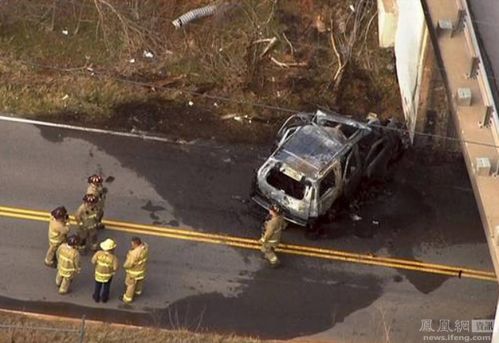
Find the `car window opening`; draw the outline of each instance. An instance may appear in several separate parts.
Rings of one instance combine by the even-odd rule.
[[[359,130],[358,129],[352,126],[346,125],[341,125],[341,124],[337,126],[340,131],[344,134],[346,138],[350,138],[355,133]]]
[[[319,192],[319,196],[323,196],[328,190],[335,188],[336,184],[335,177],[336,177],[334,171],[331,171],[321,182]]]
[[[303,199],[305,191],[305,185],[300,182],[295,180],[287,175],[283,173],[277,168],[272,168],[269,172],[267,178],[267,182],[272,186],[277,189],[282,190],[288,195],[298,200]]]

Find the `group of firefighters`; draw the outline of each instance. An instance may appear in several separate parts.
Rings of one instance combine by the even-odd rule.
[[[116,244],[114,240],[107,238],[98,245],[97,233],[99,229],[103,229],[102,219],[104,214],[104,203],[107,190],[103,187],[103,177],[94,174],[88,178],[88,188],[83,198],[83,202],[74,215],[77,226],[77,234],[70,235],[70,229],[69,216],[65,207],[61,206],[54,209],[51,213],[48,232],[49,246],[44,262],[47,266],[57,268],[56,281],[60,294],[67,294],[73,278],[81,271],[80,253],[86,254],[90,250],[95,252],[90,262],[95,266],[95,286],[93,297],[95,302],[108,302],[110,287],[112,279],[118,268],[118,259],[115,254]],[[131,303],[135,296],[142,294],[142,286],[145,276],[149,250],[148,245],[138,237],[131,237],[131,248],[127,254],[126,260],[123,266],[126,273],[125,283],[126,289],[121,300],[126,303]]]
[[[90,262],[95,266],[95,289],[93,295],[94,302],[108,302],[111,281],[118,268],[118,259],[115,254],[116,244],[110,237],[98,244],[97,231],[104,228],[102,221],[104,210],[104,204],[107,191],[103,186],[103,178],[95,174],[88,178],[88,187],[83,199],[83,203],[77,210],[74,216],[77,226],[77,234],[69,235],[70,231],[69,215],[65,207],[61,206],[54,209],[51,213],[48,232],[49,246],[45,259],[45,264],[50,267],[57,268],[56,282],[60,294],[68,293],[72,280],[81,270],[80,253],[85,254],[90,250],[95,252]],[[123,266],[126,272],[125,284],[126,289],[121,300],[126,303],[132,303],[134,296],[141,294],[149,252],[148,245],[138,237],[132,237],[131,246]],[[274,250],[280,242],[281,234],[287,224],[282,214],[281,208],[276,205],[271,205],[269,211],[269,216],[265,222],[260,240],[261,248],[264,257],[272,267],[277,267],[280,262]]]

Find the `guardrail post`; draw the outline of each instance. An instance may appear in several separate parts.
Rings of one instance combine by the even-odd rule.
[[[480,128],[489,128],[491,123],[493,109],[492,106],[486,106],[485,108],[485,112],[483,116],[483,121],[480,122],[479,125]]]
[[[453,26],[450,36],[453,37],[455,33],[461,31],[463,28],[464,30],[464,19],[466,14],[464,10],[463,9],[459,9],[458,12],[458,17],[456,22]]]
[[[82,319],[82,321],[80,329],[80,343],[83,343],[84,342],[85,328],[85,317],[83,314]]]
[[[474,79],[476,78],[478,73],[478,69],[479,63],[480,61],[478,57],[472,57],[471,60],[471,64],[469,72],[466,76],[467,79]]]

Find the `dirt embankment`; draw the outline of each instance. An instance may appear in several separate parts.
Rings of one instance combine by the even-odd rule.
[[[7,0],[0,3],[0,111],[62,122],[123,130],[150,131],[182,139],[214,139],[218,141],[261,143],[269,141],[282,120],[292,111],[313,111],[318,108],[334,109],[348,115],[362,117],[368,112],[375,112],[383,116],[401,116],[401,106],[391,50],[378,49],[376,0],[335,1],[317,0],[282,1],[219,1],[215,14],[175,29],[171,22],[180,15],[194,8],[212,3],[208,1],[100,1]]]

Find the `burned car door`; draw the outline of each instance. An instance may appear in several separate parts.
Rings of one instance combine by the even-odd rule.
[[[369,178],[383,178],[386,174],[389,161],[394,150],[393,146],[387,138],[380,138],[372,144],[365,159],[366,166],[365,171],[365,175]]]
[[[362,162],[360,156],[359,150],[357,144],[345,155],[347,156],[344,162],[343,167],[343,179],[344,185],[343,194],[347,199],[351,199],[360,183],[362,178]]]
[[[368,144],[367,154],[365,158],[365,176],[369,178],[384,178],[388,171],[390,163],[399,158],[405,149],[403,141],[403,135],[400,134],[401,126],[396,120],[389,120],[388,122],[382,125],[380,124],[374,129]]]
[[[343,182],[341,170],[341,164],[337,160],[328,171],[324,175],[319,182],[319,215],[323,215],[329,210],[336,199],[342,194],[343,186]]]

